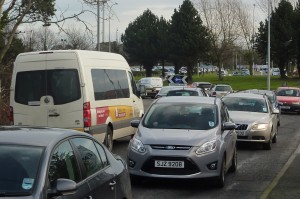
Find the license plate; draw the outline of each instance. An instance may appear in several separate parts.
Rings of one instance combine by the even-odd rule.
[[[281,106],[281,109],[290,109],[290,106]]]
[[[237,135],[240,136],[245,136],[245,131],[236,131]]]
[[[155,167],[171,168],[184,168],[184,161],[169,161],[155,160]]]

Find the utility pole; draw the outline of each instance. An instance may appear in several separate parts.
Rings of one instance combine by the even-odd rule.
[[[271,10],[270,0],[268,0],[268,50],[267,48],[268,52],[268,72],[267,85],[267,89],[270,90],[270,61],[271,63],[270,58],[270,8]]]

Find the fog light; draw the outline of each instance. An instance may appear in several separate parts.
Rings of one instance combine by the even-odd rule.
[[[217,162],[214,162],[207,165],[207,166],[209,170],[217,170]]]
[[[133,160],[129,160],[128,163],[129,168],[130,167],[134,167],[135,166],[135,162]]]

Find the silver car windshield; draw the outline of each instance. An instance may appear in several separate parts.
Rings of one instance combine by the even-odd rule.
[[[245,98],[231,97],[224,97],[223,100],[229,111],[241,111],[252,112],[256,112],[267,113],[268,111],[266,103],[264,99]]]
[[[202,104],[198,103],[196,104],[182,103],[178,104],[170,103],[162,103],[160,104],[155,104],[150,108],[148,112],[145,116],[143,122],[143,126],[147,128],[160,129],[179,129],[202,130],[206,130],[214,128],[218,125],[218,121],[217,106],[212,104]]]
[[[43,148],[41,147],[20,146],[10,145],[1,145],[0,148],[0,193],[5,193],[4,196],[15,196],[30,195],[33,188],[34,184],[37,179],[37,175],[39,163],[43,152]]]

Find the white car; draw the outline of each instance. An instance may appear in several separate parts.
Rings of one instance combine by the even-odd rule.
[[[272,71],[272,75],[275,76],[280,76],[280,69],[278,68],[273,68]]]

